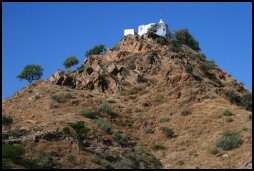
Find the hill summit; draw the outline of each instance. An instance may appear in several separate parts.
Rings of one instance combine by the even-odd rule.
[[[126,35],[112,48],[108,49],[102,55],[90,55],[75,72],[57,71],[46,80],[42,80],[32,83],[18,91],[10,98],[2,101],[2,114],[13,117],[13,123],[9,126],[3,126],[2,138],[5,148],[9,148],[8,144],[19,144],[24,150],[21,156],[23,162],[18,162],[9,158],[4,159],[6,167],[23,168],[252,168],[252,104],[251,93],[213,62],[206,59],[205,55],[173,40],[158,36],[154,37],[145,34],[141,36],[135,35]]]

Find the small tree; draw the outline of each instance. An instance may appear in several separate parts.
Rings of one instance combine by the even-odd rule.
[[[66,58],[63,64],[66,69],[70,71],[71,71],[71,67],[78,64],[79,63],[78,59],[74,56],[69,56],[71,57]]]
[[[148,37],[152,37],[153,38],[157,37],[156,33],[159,27],[159,25],[158,24],[155,24],[151,25],[151,26],[148,30],[147,32],[148,36]]]
[[[100,45],[97,45],[93,48],[87,51],[85,55],[87,56],[85,57],[88,57],[92,55],[98,55],[105,51],[105,46],[102,44],[98,44]]]
[[[17,78],[19,78],[21,80],[25,79],[26,80],[30,83],[35,80],[39,80],[43,74],[43,70],[41,66],[40,65],[36,65],[32,64],[30,65],[26,65],[22,72],[18,75],[17,74]]]
[[[202,49],[199,48],[199,45],[198,40],[197,42],[189,32],[188,29],[182,29],[184,30],[180,30],[176,32],[176,38],[179,43],[184,44],[188,46],[194,50],[198,51]]]

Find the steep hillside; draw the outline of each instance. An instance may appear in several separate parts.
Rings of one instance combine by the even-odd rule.
[[[30,84],[17,92],[10,98],[2,101],[2,113],[13,118],[13,123],[9,126],[2,126],[3,130],[2,138],[4,144],[19,144],[26,150],[22,155],[22,162],[5,161],[4,165],[11,165],[16,168],[149,168],[252,168],[252,103],[243,101],[251,93],[212,62],[206,60],[205,56],[183,45],[179,45],[173,41],[162,42],[145,36],[129,36],[124,37],[112,48],[102,55],[95,55],[86,60],[78,70],[71,73],[58,71],[46,80],[41,80]],[[77,121],[83,121],[86,128],[91,129],[78,143],[77,138],[79,134],[68,133],[68,129]],[[231,137],[223,137],[227,140],[221,147],[218,139],[228,131],[232,132]]]

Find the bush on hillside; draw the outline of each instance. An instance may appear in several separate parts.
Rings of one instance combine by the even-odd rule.
[[[90,119],[96,119],[99,115],[100,117],[100,113],[95,111],[81,111],[80,114],[81,115]]]
[[[181,44],[184,44],[190,47],[191,48],[196,51],[200,51],[202,49],[200,49],[198,41],[197,42],[189,32],[188,29],[182,29],[184,30],[180,30],[176,32],[176,37],[177,41]]]
[[[98,55],[104,52],[105,50],[105,46],[102,44],[98,44],[100,45],[97,45],[93,48],[87,51],[85,55],[86,57],[90,57],[92,55]]]
[[[12,124],[13,122],[13,118],[10,116],[3,115],[2,118],[2,125],[3,125],[7,126]]]
[[[242,142],[240,135],[240,133],[238,132],[232,132],[226,131],[228,132],[224,132],[222,136],[217,139],[216,144],[217,147],[223,150],[230,150],[236,148],[240,146]]]
[[[172,129],[165,127],[161,127],[160,129],[164,135],[168,138],[170,138],[174,137],[174,131],[173,133]]]

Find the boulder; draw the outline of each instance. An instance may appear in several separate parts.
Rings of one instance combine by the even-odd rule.
[[[69,86],[73,88],[77,87],[76,86],[76,81],[71,75],[67,75],[67,74],[61,71],[57,71],[56,73],[49,78],[49,82],[50,81],[55,84],[58,85],[65,86]]]

